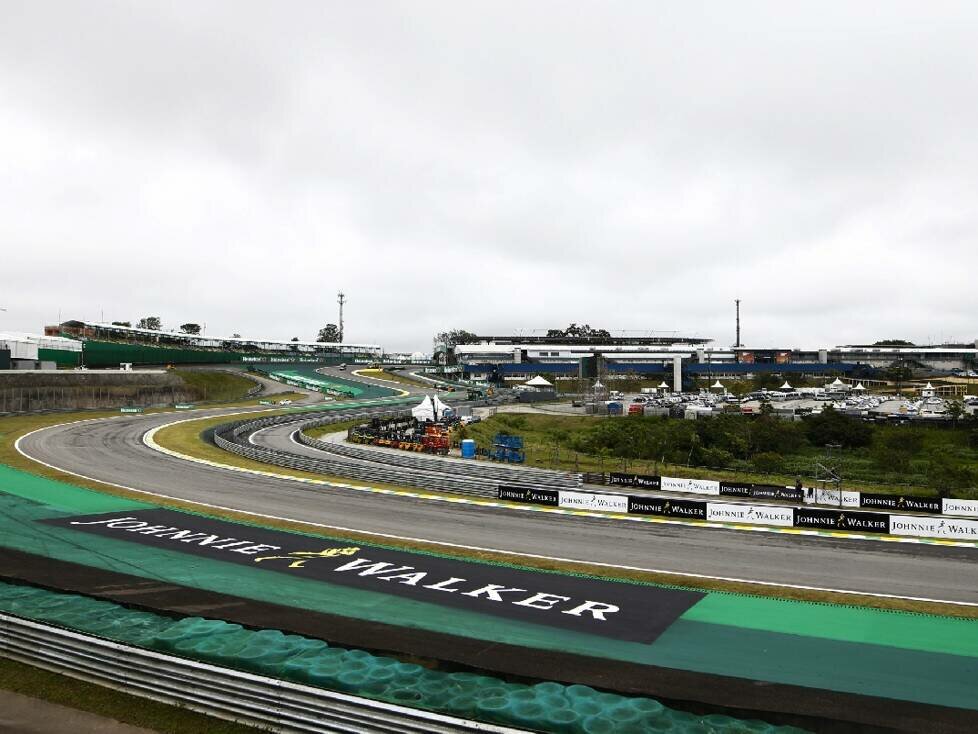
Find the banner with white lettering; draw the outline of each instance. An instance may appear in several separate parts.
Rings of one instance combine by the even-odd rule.
[[[954,499],[948,499],[946,498],[942,500],[942,513],[946,515],[952,515],[978,517],[978,500]]]
[[[889,533],[889,515],[881,513],[860,512],[845,509],[841,510],[818,509],[807,507],[794,508],[794,525],[798,527],[828,530],[837,530],[857,532],[868,532],[885,534]]]
[[[661,479],[661,487],[662,491],[693,493],[697,494],[718,496],[720,493],[720,481],[684,478],[673,478],[663,476]]]
[[[368,545],[351,540],[322,538],[239,524],[165,509],[155,509],[39,520],[45,524],[178,553],[171,562],[185,565],[187,555],[252,567],[262,583],[275,584],[274,577],[261,577],[267,572],[355,588],[503,618],[635,642],[650,643],[702,597],[703,593],[554,573],[545,573],[455,558]]]
[[[794,508],[708,502],[707,507],[707,520],[725,522],[792,527],[794,523]]]
[[[641,475],[613,472],[609,476],[608,484],[613,485],[638,487],[655,490],[660,489],[661,485],[661,478],[656,475]]]
[[[496,498],[509,501],[557,507],[559,504],[559,491],[555,490],[499,485]]]
[[[628,498],[624,495],[616,495],[578,492],[561,490],[559,494],[559,506],[563,508],[591,510],[624,513],[628,513]]]
[[[799,502],[803,500],[804,494],[803,490],[798,488],[779,485],[771,485],[755,484],[752,488],[753,493],[752,497],[758,499],[763,499],[784,501]]]
[[[940,498],[934,497],[924,497],[909,495],[860,493],[860,506],[866,508],[876,508],[884,510],[895,510],[903,512],[921,512],[938,514],[942,512],[942,504]]]
[[[965,519],[913,516],[905,516],[891,515],[890,520],[890,533],[894,535],[916,537],[927,537],[978,541],[978,521]]]

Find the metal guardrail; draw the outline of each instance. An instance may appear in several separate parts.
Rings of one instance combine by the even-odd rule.
[[[378,483],[417,487],[422,489],[496,498],[498,482],[479,478],[449,476],[442,473],[403,469],[342,457],[315,458],[267,449],[250,443],[247,439],[252,433],[268,426],[308,420],[306,415],[285,415],[221,425],[214,430],[214,441],[217,446],[232,453],[260,462],[298,470],[335,476],[368,483]],[[320,425],[356,418],[381,417],[395,417],[397,411],[383,413],[384,405],[349,412],[337,413],[309,422]]]
[[[436,733],[479,732],[497,734],[516,734],[520,730],[433,713],[208,664],[95,637],[0,612],[0,656],[160,702],[182,706],[205,714],[287,734],[328,734],[345,733],[392,734],[396,732]]]
[[[383,450],[372,447],[342,443],[332,443],[309,437],[302,430],[307,426],[301,426],[297,435],[298,442],[328,454],[411,469],[436,472],[466,477],[486,479],[497,483],[511,483],[532,482],[534,486],[574,490],[582,486],[582,475],[578,474],[549,471],[530,467],[518,468],[472,461],[465,463],[450,461],[437,457]]]

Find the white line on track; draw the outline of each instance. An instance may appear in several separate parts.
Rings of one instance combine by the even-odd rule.
[[[86,480],[148,496],[180,502],[205,508],[326,529],[357,533],[394,540],[429,544],[464,550],[499,554],[531,559],[590,565],[595,567],[670,575],[684,578],[739,583],[774,588],[780,588],[959,606],[978,607],[978,603],[795,584],[617,564],[469,545],[365,530],[249,511],[160,493],[94,478],[53,465],[31,456],[21,448],[21,441],[36,433],[78,423],[93,422],[131,416],[114,416],[107,418],[81,420],[36,429],[15,440],[15,450],[27,459],[57,471]],[[458,498],[446,498],[420,493],[372,488],[290,476],[221,464],[175,452],[156,443],[153,436],[165,427],[202,419],[198,417],[173,421],[153,428],[143,434],[142,441],[148,447],[173,457],[222,469],[266,477],[382,494],[399,495],[452,503],[484,505],[516,511],[532,511],[679,525],[746,530],[777,532],[777,529],[725,525],[717,523],[681,521],[546,508],[512,506],[507,504]],[[870,540],[883,540],[872,536],[842,535],[842,537]],[[890,542],[921,542],[914,539],[899,538]],[[258,411],[244,410],[225,415],[231,416]],[[804,535],[819,535],[818,531],[800,531]],[[974,546],[972,544],[947,542],[941,544]]]

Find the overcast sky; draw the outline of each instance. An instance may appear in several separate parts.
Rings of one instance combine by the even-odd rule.
[[[934,3],[373,2],[1,2],[0,6],[0,309],[0,330],[36,331],[59,318],[130,320],[158,314],[167,329],[188,321],[205,323],[210,334],[312,339],[323,324],[336,321],[336,291],[347,292],[346,340],[381,344],[390,350],[430,349],[432,333],[455,327],[486,334],[587,323],[609,329],[677,331],[734,343],[734,298],[742,298],[743,340],[751,346],[821,346],[891,338],[975,340],[978,330],[978,4]]]

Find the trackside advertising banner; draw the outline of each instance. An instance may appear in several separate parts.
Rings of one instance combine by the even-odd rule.
[[[755,484],[753,487],[753,497],[757,499],[766,499],[783,501],[802,502],[804,495],[804,490],[799,488],[774,485],[763,485]]]
[[[648,489],[657,490],[661,488],[661,477],[654,475],[642,475],[619,473],[609,473],[609,485],[639,487]]]
[[[661,479],[661,488],[663,491],[691,493],[716,496],[720,494],[720,482],[711,480],[694,479],[684,478],[673,478],[663,476]]]
[[[963,540],[978,541],[978,521],[953,518],[946,518],[891,515],[890,520],[890,532],[894,535],[917,537],[932,537]]]
[[[709,502],[707,506],[707,520],[722,522],[731,522],[748,524],[769,525],[783,527],[792,527],[794,523],[794,509],[789,507],[777,507]]]
[[[736,497],[799,502],[804,499],[804,490],[776,485],[769,485],[720,481],[719,494],[723,496],[732,496]]]
[[[860,493],[860,507],[887,510],[893,510],[905,512],[919,512],[940,514],[942,510],[942,504],[940,498],[931,498],[906,495],[896,495]]]
[[[556,507],[559,505],[559,490],[554,490],[500,485],[498,488],[498,499],[516,502]]]
[[[943,514],[952,515],[978,517],[978,500],[946,499],[942,499],[942,510]]]
[[[670,498],[662,498],[631,496],[628,499],[628,512],[632,514],[655,515],[693,519],[705,520],[707,515],[707,503],[700,501],[686,500]]]
[[[327,539],[232,523],[163,509],[154,509],[129,512],[65,517],[38,522],[171,552],[246,566],[257,573],[283,574],[310,581],[356,588],[502,618],[641,643],[650,643],[703,597],[704,593],[552,573],[546,573],[388,548],[354,545],[354,541]],[[274,577],[266,577],[267,583],[274,584]]]
[[[623,495],[597,494],[560,490],[559,495],[559,507],[566,508],[603,511],[621,513],[629,512],[628,496]]]
[[[860,493],[856,492],[833,490],[827,490],[815,488],[805,488],[803,500],[807,503],[840,507],[851,507],[856,508],[860,507]]]
[[[885,534],[889,534],[889,515],[878,513],[862,512],[846,510],[833,510],[802,507],[794,509],[794,523],[796,527],[830,530],[840,530],[856,532],[867,532]]]

